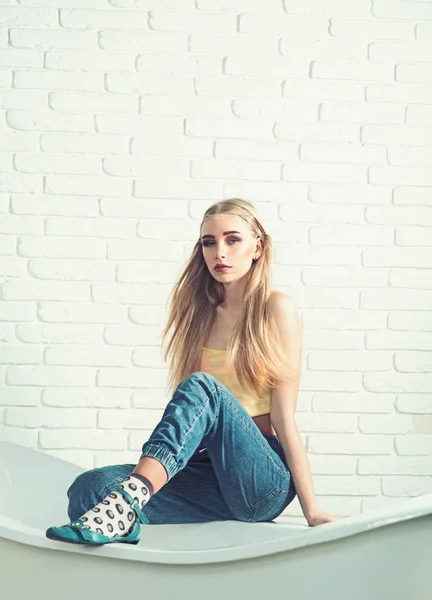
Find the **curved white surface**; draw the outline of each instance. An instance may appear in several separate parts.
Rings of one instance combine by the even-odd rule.
[[[0,564],[2,568],[2,582],[22,598],[30,592],[35,599],[35,585],[19,575],[26,568],[37,568],[42,598],[81,599],[99,596],[110,599],[123,592],[121,583],[125,577],[162,598],[220,598],[220,593],[246,594],[248,599],[261,598],[276,584],[283,595],[308,593],[307,598],[359,600],[367,594],[369,600],[402,600],[408,593],[410,600],[427,600],[432,597],[432,493],[316,527],[279,523],[250,523],[227,521],[179,525],[141,525],[141,542],[136,546],[119,543],[97,547],[67,544],[46,539],[46,527],[68,523],[66,490],[75,476],[84,469],[42,453],[0,441]],[[184,579],[206,586],[193,593],[189,585],[182,591],[177,584]],[[83,586],[78,590],[63,583],[75,573]],[[43,498],[43,502],[29,500],[29,490],[34,492],[33,499]],[[51,588],[48,581],[61,587]]]

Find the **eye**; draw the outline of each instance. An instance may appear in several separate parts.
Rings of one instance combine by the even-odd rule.
[[[210,242],[205,241],[202,245],[205,247],[211,246],[210,245],[210,244],[214,245],[214,242]],[[238,242],[241,240],[238,238],[231,238],[227,241],[231,241]]]

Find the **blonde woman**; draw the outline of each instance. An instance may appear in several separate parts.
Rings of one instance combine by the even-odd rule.
[[[340,518],[320,511],[313,489],[310,467],[295,421],[295,414],[301,369],[302,335],[296,304],[288,294],[271,290],[272,241],[259,221],[253,204],[243,199],[228,199],[216,203],[206,210],[200,228],[200,235],[183,272],[173,291],[168,322],[163,332],[163,340],[173,328],[164,359],[171,355],[168,392],[173,394],[160,421],[143,447],[138,464],[115,465],[92,469],[78,476],[68,490],[70,524],[48,528],[47,538],[73,543],[98,545],[115,542],[138,543],[141,524],[191,523],[222,520],[238,520],[248,522],[270,522],[279,516],[297,495],[308,524],[313,527]]]

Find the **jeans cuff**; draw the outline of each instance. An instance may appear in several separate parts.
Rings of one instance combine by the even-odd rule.
[[[178,469],[177,463],[170,451],[158,444],[146,444],[146,442],[143,446],[142,453],[140,459],[147,456],[157,459],[164,466],[167,471],[168,475],[168,481],[177,473]]]

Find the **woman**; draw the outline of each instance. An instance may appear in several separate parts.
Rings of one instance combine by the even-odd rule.
[[[300,377],[302,344],[301,328],[295,304],[287,294],[270,290],[272,240],[259,222],[253,204],[242,199],[228,199],[215,204],[206,210],[200,229],[200,237],[174,290],[168,322],[163,332],[163,340],[173,325],[174,329],[164,357],[172,356],[169,374],[169,391],[174,393],[160,421],[143,447],[139,464],[116,465],[93,469],[78,476],[68,490],[70,524],[59,527],[50,527],[46,533],[48,538],[72,543],[101,544],[116,542],[138,543],[141,524],[192,523],[219,520],[239,520],[249,522],[269,522],[278,517],[297,495],[309,526],[315,526],[340,518],[323,512],[318,508],[313,489],[309,464],[294,418]],[[230,268],[217,270],[218,263]]]

